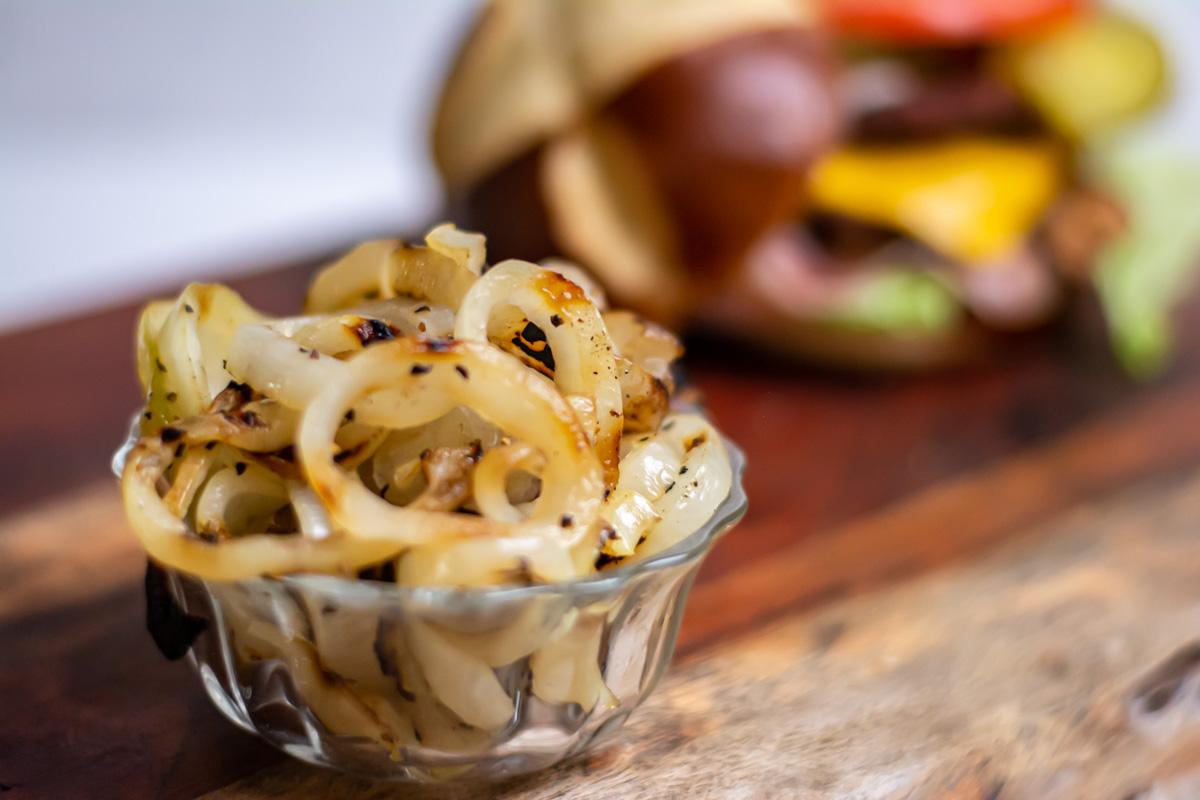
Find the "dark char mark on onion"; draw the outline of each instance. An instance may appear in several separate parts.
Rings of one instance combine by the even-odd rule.
[[[364,348],[374,343],[394,339],[398,331],[385,321],[366,317],[353,331],[358,337]]]
[[[530,321],[520,333],[513,337],[512,343],[524,353],[539,363],[551,373],[555,370],[555,363],[553,354],[543,330]]]

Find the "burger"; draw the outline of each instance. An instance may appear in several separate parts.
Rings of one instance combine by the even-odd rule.
[[[918,369],[957,363],[988,353],[1010,333],[1043,325],[1094,278],[1108,248],[1129,238],[1130,212],[1120,195],[1095,181],[1082,156],[1095,140],[1159,102],[1166,82],[1163,56],[1152,34],[1130,18],[1074,0],[766,0],[497,0],[487,7],[460,52],[442,95],[434,125],[434,152],[455,218],[487,233],[498,255],[532,259],[567,257],[592,270],[618,299],[666,322],[707,328],[809,359],[863,368]]]

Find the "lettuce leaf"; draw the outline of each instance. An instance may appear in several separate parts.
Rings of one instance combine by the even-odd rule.
[[[962,314],[961,305],[950,288],[937,277],[925,271],[910,268],[894,267],[871,272],[852,290],[838,296],[833,305],[822,314],[826,321],[846,326],[883,332],[908,333],[928,333],[942,331],[958,323]]]
[[[1172,347],[1171,314],[1177,303],[1193,287],[1200,259],[1200,158],[1147,149],[1147,147],[1107,149],[1093,161],[1102,182],[1121,200],[1128,216],[1128,229],[1101,254],[1095,274],[1096,287],[1110,329],[1114,350],[1123,367],[1135,377],[1148,378],[1160,372],[1168,364]]]

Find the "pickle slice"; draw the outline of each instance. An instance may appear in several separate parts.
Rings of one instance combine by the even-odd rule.
[[[1084,139],[1144,112],[1161,100],[1166,82],[1166,64],[1161,49],[1150,31],[1130,18],[1107,12],[1098,12],[1046,35],[1014,42],[1001,48],[997,57],[1001,71],[1046,117],[1055,128],[1069,137]]]

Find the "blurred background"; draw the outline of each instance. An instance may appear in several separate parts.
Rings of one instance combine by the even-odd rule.
[[[440,81],[475,7],[471,0],[430,3],[369,0],[346,5],[288,2],[169,4],[143,0],[98,4],[6,0],[0,4],[0,261],[5,288],[0,294],[0,329],[172,288],[198,275],[215,277],[317,253],[371,234],[420,227],[436,209],[441,194],[428,157],[428,120]]]
[[[478,5],[474,0],[441,0],[437,3],[366,1],[337,5],[274,0],[185,4],[130,0],[100,4],[5,0],[0,5],[0,317],[2,331],[172,289],[188,279],[227,277],[329,250],[371,235],[418,230],[437,213],[443,198],[429,155],[430,118],[443,77]],[[1193,148],[1200,142],[1200,54],[1194,44],[1200,34],[1200,5],[1176,0],[1124,2],[1157,30],[1176,76],[1170,105],[1133,128],[1131,135]]]

